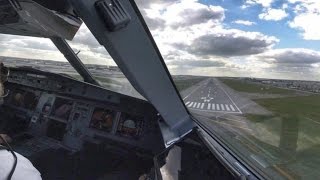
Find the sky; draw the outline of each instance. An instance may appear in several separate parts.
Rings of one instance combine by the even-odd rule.
[[[135,0],[159,48],[171,74],[180,74],[214,76],[234,76],[268,78],[285,79],[320,80],[320,0],[314,0],[148,0]],[[42,38],[35,38],[7,35],[0,35],[0,56],[8,56],[44,59],[64,60],[64,58],[57,50],[49,40]],[[74,50],[81,50],[79,56],[86,63],[93,63],[111,65],[115,64],[104,48],[99,45],[85,25],[82,25],[71,44]]]

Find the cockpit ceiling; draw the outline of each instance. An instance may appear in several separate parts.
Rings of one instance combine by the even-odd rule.
[[[52,38],[50,37],[60,37],[65,39],[72,40],[74,36],[80,27],[82,21],[74,16],[68,12],[72,9],[64,3],[62,8],[58,6],[48,7],[41,6],[43,5],[49,6],[51,4],[44,1],[40,1],[42,5],[41,5],[34,1],[30,0],[0,0],[0,33],[18,35]]]

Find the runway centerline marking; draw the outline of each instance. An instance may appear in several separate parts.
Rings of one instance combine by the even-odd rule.
[[[187,98],[193,93],[201,87],[204,85],[200,85],[192,91],[186,96],[182,99],[185,100]]]

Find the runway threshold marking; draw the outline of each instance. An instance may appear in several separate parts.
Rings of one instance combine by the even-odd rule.
[[[220,86],[219,86],[224,92],[228,97],[233,104],[242,115],[242,112],[237,106],[227,92],[225,91],[220,82],[219,81]]]
[[[223,104],[220,104],[222,110],[224,111],[225,109]]]
[[[198,103],[197,106],[198,110],[200,107],[201,103]]]
[[[198,103],[194,103],[193,108],[195,108],[197,104]]]
[[[231,104],[230,106],[231,110],[234,111],[236,110],[234,108]]]
[[[207,97],[202,97],[200,101],[201,101],[203,102],[196,102],[188,101],[184,104],[189,108],[193,108],[194,109],[206,111],[211,112],[209,111],[216,112],[227,112],[238,113],[242,113],[238,106],[235,103],[231,98],[230,96],[225,90],[222,86],[220,82],[216,82],[215,84],[224,92],[231,102],[233,104],[220,104],[210,103],[211,100],[215,98],[210,97],[210,95],[212,90],[213,89],[209,88],[209,94],[207,94]],[[186,96],[183,98],[184,100],[190,96],[192,94],[198,90],[201,89],[202,94],[203,96],[203,88],[205,84],[202,83],[192,91]],[[216,91],[214,91],[214,94],[216,94]],[[206,101],[204,103],[202,100]]]
[[[230,111],[230,109],[228,105],[229,104],[225,104],[226,110],[229,111]]]

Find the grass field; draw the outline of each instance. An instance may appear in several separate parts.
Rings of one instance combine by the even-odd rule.
[[[277,115],[283,118],[294,117],[298,118],[299,117],[314,119],[319,120],[319,124],[320,122],[320,96],[318,95],[313,95],[309,96],[301,96],[291,97],[281,98],[263,99],[259,99],[254,101],[256,102],[267,109],[273,112]]]
[[[174,79],[174,82],[178,90],[181,91],[190,87],[206,79],[205,77],[193,77],[195,78],[183,79]]]
[[[247,119],[252,122],[252,127],[256,132],[252,139],[259,139],[255,141],[257,146],[262,147],[277,158],[279,155],[279,160],[284,166],[286,161],[282,162],[280,160],[287,156],[290,159],[295,159],[293,166],[289,163],[287,167],[291,167],[291,173],[303,169],[299,174],[300,178],[304,177],[308,179],[318,177],[320,170],[319,164],[320,162],[320,95],[314,95],[310,96],[302,96],[267,99],[259,99],[254,101],[274,113],[273,115],[265,116],[260,115],[246,114]],[[266,143],[278,148],[280,154],[274,153],[275,148],[264,146]]]
[[[244,115],[249,121],[250,127],[253,131],[248,136],[250,140],[249,142],[250,146],[257,150],[258,154],[265,158],[270,164],[280,165],[285,168],[281,170],[295,179],[316,179],[320,174],[320,169],[319,165],[320,161],[320,95],[302,95],[296,94],[290,97],[286,96],[275,98],[253,99],[252,100],[272,113],[271,115],[244,114]],[[264,94],[268,93],[271,94],[292,95],[295,91],[264,86],[264,85],[253,84],[234,79],[222,79],[220,80],[234,90],[242,92]]]
[[[223,79],[220,79],[223,83],[227,85],[231,88],[237,91],[242,92],[252,93],[271,94],[291,94],[295,92],[292,90],[283,89],[269,86],[265,85],[260,85],[252,83],[248,83],[241,80],[231,79],[221,78]]]
[[[310,136],[309,140],[316,138],[320,139],[320,95],[313,95],[311,96],[302,96],[281,98],[263,99],[255,100],[255,102],[264,107],[270,111],[273,112],[273,116],[263,116],[259,115],[247,114],[246,117],[253,122],[257,123],[268,124],[269,131],[277,132],[280,130],[277,123],[267,123],[267,121],[276,117],[280,120],[294,123],[298,120],[299,131],[305,134]]]

